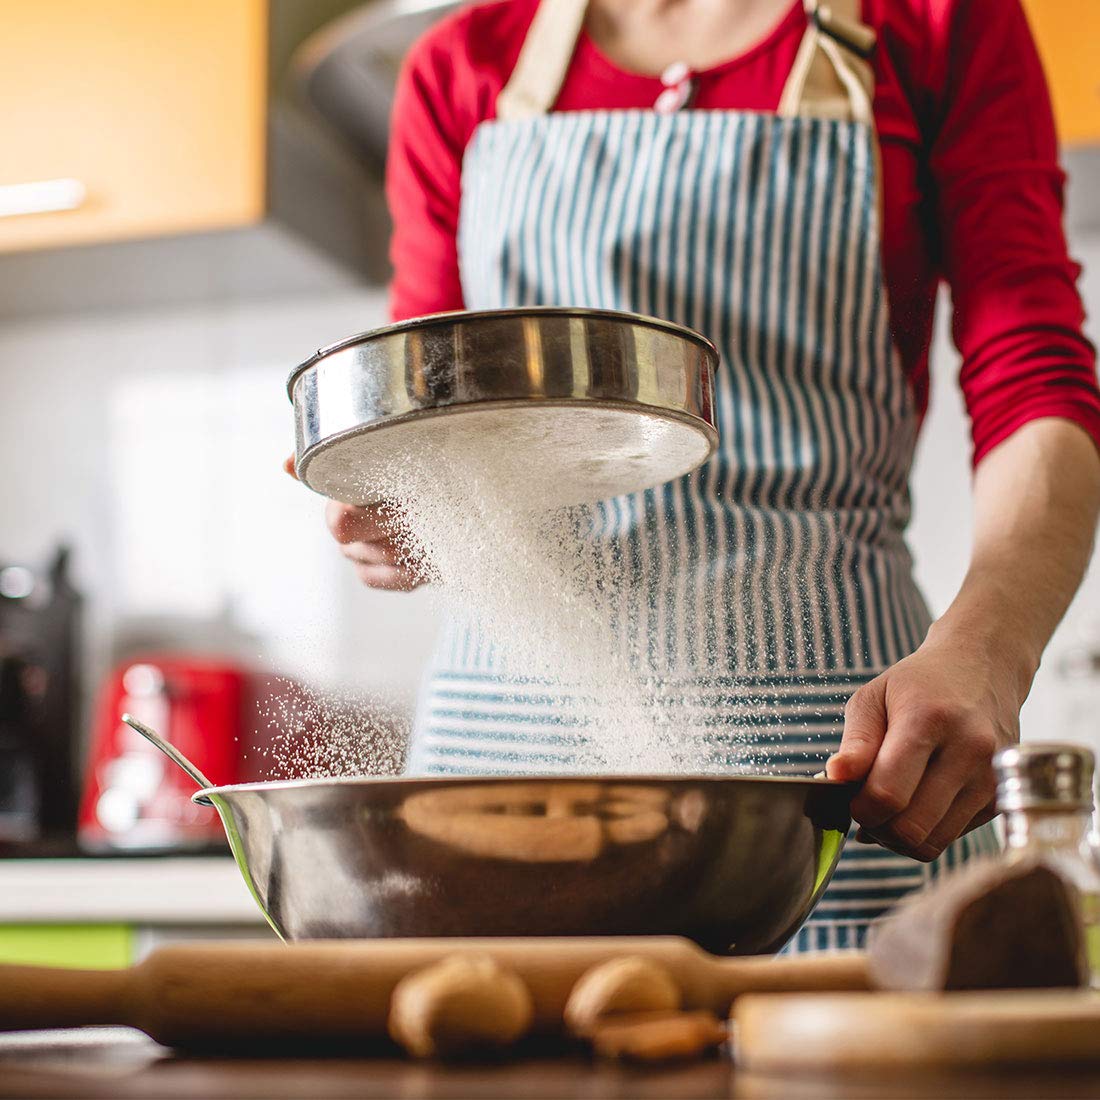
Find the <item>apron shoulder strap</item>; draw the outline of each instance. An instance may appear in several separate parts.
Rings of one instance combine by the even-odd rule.
[[[876,44],[876,35],[873,29],[861,22],[859,0],[832,0],[827,4],[814,0],[804,0],[809,23],[779,104],[778,113],[781,117],[808,116],[846,119],[872,124],[873,72],[869,60]]]
[[[496,104],[497,118],[502,121],[535,117],[547,113],[556,100],[569,67],[584,20],[588,0],[541,0],[538,6],[508,83],[498,96]]]

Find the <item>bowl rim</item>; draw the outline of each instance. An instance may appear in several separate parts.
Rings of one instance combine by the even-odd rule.
[[[274,790],[307,789],[325,787],[367,787],[409,785],[438,785],[509,784],[531,782],[630,784],[635,783],[657,783],[662,784],[701,783],[717,785],[748,781],[757,783],[837,789],[851,788],[854,792],[861,785],[856,781],[789,775],[721,774],[708,773],[658,774],[651,773],[623,774],[594,773],[590,774],[567,774],[466,775],[392,776],[348,776],[314,777],[217,785],[198,790],[190,797],[194,803],[213,806],[212,796],[224,796],[242,793],[264,793]]]

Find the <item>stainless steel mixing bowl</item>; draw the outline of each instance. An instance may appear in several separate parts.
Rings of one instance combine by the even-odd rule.
[[[776,951],[799,929],[830,880],[850,825],[851,784],[782,777],[577,777],[541,778],[319,779],[213,787],[197,793],[194,800],[217,807],[244,879],[277,933],[286,940],[391,937],[679,934],[716,953],[752,954]]]
[[[493,467],[497,479],[506,468],[514,482],[497,488],[530,495],[542,507],[605,499],[651,487],[692,471],[713,453],[717,441],[713,404],[713,375],[719,356],[713,345],[698,333],[671,323],[628,313],[557,307],[438,314],[363,333],[324,347],[293,371],[287,384],[295,413],[297,474],[305,484],[326,496],[360,505],[399,490],[392,483],[408,455],[423,457],[427,445],[455,462],[460,477],[469,458],[477,459],[492,441],[507,449],[508,463]]]

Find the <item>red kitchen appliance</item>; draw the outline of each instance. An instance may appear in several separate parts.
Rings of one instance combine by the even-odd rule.
[[[194,785],[119,717],[126,711],[155,729],[191,759],[216,784],[241,782],[242,725],[249,702],[250,675],[244,668],[226,661],[175,655],[134,658],[116,668],[103,685],[97,706],[78,827],[78,841],[87,850],[175,850],[225,846],[219,817],[212,809],[191,803]]]

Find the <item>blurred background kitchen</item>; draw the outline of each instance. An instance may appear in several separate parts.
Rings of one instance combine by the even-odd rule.
[[[284,678],[410,710],[434,629],[430,593],[390,594],[362,589],[323,529],[321,501],[279,471],[293,444],[285,376],[318,346],[385,322],[387,224],[381,185],[391,91],[403,50],[431,21],[456,5],[410,0],[0,0],[0,109],[5,135],[0,177],[0,857],[0,957],[118,964],[171,936],[265,933],[227,855],[213,812],[190,807],[187,787],[117,728],[124,705],[179,740],[218,782],[263,776],[261,699]],[[1100,5],[1094,0],[1031,0],[1027,5],[1050,78],[1069,175],[1069,228],[1095,342],[1100,332],[1100,70],[1082,41],[1100,42]],[[968,430],[954,380],[958,358],[942,325],[934,348],[932,407],[919,444],[911,538],[920,579],[935,612],[944,609],[965,571],[969,547]],[[1024,736],[1100,741],[1100,570],[1093,570],[1049,650],[1024,714]]]

